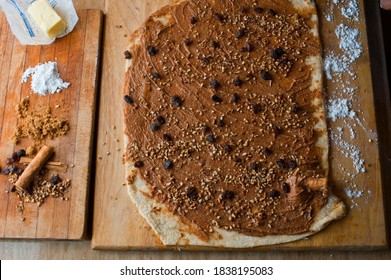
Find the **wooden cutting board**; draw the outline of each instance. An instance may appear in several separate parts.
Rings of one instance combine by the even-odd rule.
[[[24,140],[15,147],[11,139],[18,122],[15,111],[15,107],[25,96],[30,96],[30,106],[29,110],[40,111],[50,106],[54,114],[70,122],[70,130],[67,135],[50,140],[44,142],[55,147],[55,155],[53,160],[64,162],[69,166],[67,172],[57,174],[72,181],[70,189],[66,194],[68,201],[58,199],[48,198],[39,208],[34,204],[25,204],[24,221],[17,209],[18,201],[15,195],[4,193],[11,187],[4,175],[0,175],[0,238],[71,239],[82,239],[86,233],[86,227],[87,209],[91,171],[92,145],[94,126],[98,78],[99,57],[103,16],[102,12],[97,10],[78,10],[79,21],[72,33],[46,46],[21,46],[12,33],[4,14],[0,12],[0,166],[5,167],[4,159],[14,151],[27,146],[31,143]],[[29,82],[21,85],[21,77],[26,69],[48,61],[57,61],[60,74],[63,80],[71,83],[69,88],[53,95],[41,96],[33,94]]]
[[[106,1],[107,17],[105,28],[105,50],[103,62],[103,77],[110,75],[112,79],[102,79],[97,150],[97,170],[95,180],[95,186],[92,249],[124,250],[177,249],[164,247],[132,203],[127,194],[124,167],[121,162],[123,152],[122,127],[123,117],[119,110],[122,106],[122,99],[124,63],[123,53],[128,43],[129,35],[141,25],[146,18],[161,7],[167,4],[171,0],[156,1],[142,0],[132,1],[128,0],[116,1]],[[382,248],[387,245],[382,186],[381,165],[379,154],[379,142],[368,143],[368,132],[357,128],[357,136],[350,142],[360,147],[366,161],[367,172],[356,179],[358,191],[363,191],[367,194],[353,203],[343,190],[350,180],[342,177],[341,167],[352,168],[351,160],[342,155],[335,143],[331,143],[331,179],[334,190],[352,208],[344,219],[334,222],[323,231],[305,240],[271,247],[255,248],[255,250],[270,249],[305,249],[336,248],[340,249],[357,248]],[[357,95],[361,111],[360,118],[365,121],[365,127],[376,133],[376,117],[383,118],[389,117],[380,114],[376,115],[374,107],[374,99],[365,18],[357,24],[361,34],[364,53],[354,66],[357,77],[350,86],[359,88]],[[317,0],[321,23],[321,35],[324,49],[338,51],[338,43],[333,32],[342,15],[335,13],[333,22],[327,22],[322,14],[330,12],[329,1]],[[326,81],[325,87],[329,98],[335,97],[333,93],[340,89],[337,84]],[[342,123],[330,123],[333,132]],[[364,18],[364,4],[360,1],[361,18]],[[209,248],[182,247],[181,249],[196,250]]]

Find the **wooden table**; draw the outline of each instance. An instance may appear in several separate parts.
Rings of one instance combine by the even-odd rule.
[[[95,251],[91,249],[90,241],[24,241],[2,240],[0,243],[0,259],[102,259],[210,259],[391,259],[391,250],[373,251],[311,251],[299,252],[289,251],[281,252],[277,251],[251,252],[156,252],[150,251],[146,252],[136,251],[128,252],[122,251]],[[384,56],[382,45],[379,41],[381,38],[380,20],[378,7],[376,1],[370,0],[366,0],[368,27],[368,33],[370,35],[372,63],[376,66],[376,78],[374,84],[376,93],[376,98],[381,99],[388,93],[388,89],[384,85],[386,84]],[[108,2],[113,0],[73,0],[78,9],[101,9],[110,17],[110,10],[108,11]],[[387,205],[391,205],[391,189],[385,193],[385,200]],[[385,128],[391,124],[390,120],[385,119],[380,121],[381,127]],[[110,26],[111,21],[107,17],[106,22],[105,31],[115,28],[115,26]],[[103,59],[103,64],[112,67],[122,67],[117,65],[111,65],[106,56]],[[110,42],[106,40],[104,46],[103,51],[110,52]],[[102,85],[102,90],[110,90],[110,83],[107,82]],[[391,143],[391,139],[385,137],[385,143]],[[391,212],[389,207],[388,212],[388,218],[390,222]],[[133,1],[135,0],[114,0],[116,1]],[[384,150],[388,148],[387,145],[383,145]],[[388,110],[386,106],[380,110]],[[383,103],[389,101],[385,98]],[[390,179],[385,182],[391,182]]]

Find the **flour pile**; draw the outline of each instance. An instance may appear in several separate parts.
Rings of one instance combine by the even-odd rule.
[[[22,84],[27,82],[28,78],[32,75],[31,84],[31,88],[35,94],[37,94],[45,96],[48,92],[52,94],[61,92],[63,88],[68,88],[71,84],[63,81],[59,74],[58,69],[57,62],[48,62],[46,63],[37,65],[36,67],[31,67],[26,70],[22,76]]]

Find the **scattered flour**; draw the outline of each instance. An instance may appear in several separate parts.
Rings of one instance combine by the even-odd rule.
[[[359,19],[360,12],[357,0],[352,0],[354,1],[348,1],[345,5],[345,7],[342,7],[341,10],[342,14],[345,18],[355,20],[353,21],[358,21]]]
[[[349,20],[358,21],[359,21],[360,17],[360,11],[359,7],[358,2],[357,0],[329,0],[329,12],[325,14],[325,16],[326,20],[330,22],[333,21],[334,17],[334,13],[339,11],[335,8],[336,5],[340,6],[340,11],[343,17],[344,17]]]
[[[335,143],[338,143],[337,149],[347,158],[352,160],[352,163],[356,173],[352,174],[348,174],[352,176],[350,177],[356,178],[359,173],[364,173],[366,172],[365,161],[363,158],[362,154],[359,147],[344,140],[343,139],[343,130],[342,128],[338,128],[336,133],[331,132],[330,136],[331,140]]]
[[[327,79],[333,80],[334,74],[338,74],[348,72],[352,64],[359,58],[360,58],[363,51],[362,49],[362,45],[360,41],[360,34],[359,30],[350,27],[340,23],[335,31],[336,36],[339,40],[339,47],[342,51],[342,55],[339,55],[333,52],[329,52],[325,57],[324,63],[324,67],[326,74]]]
[[[330,99],[329,102],[330,104],[327,108],[327,117],[333,121],[334,122],[338,120],[338,119],[342,119],[347,117],[353,120],[357,118],[356,112],[352,110],[351,100],[344,98],[340,98],[338,99]]]
[[[26,70],[22,76],[22,84],[27,82],[28,78],[32,75],[31,86],[34,93],[45,96],[48,91],[52,94],[61,92],[62,89],[69,87],[70,83],[64,82],[60,76],[58,70],[57,62],[48,62],[46,63],[37,65],[36,67],[31,67]]]
[[[344,190],[347,197],[350,201],[350,205],[360,210],[359,203],[364,202],[363,198],[371,195],[371,191],[360,184],[359,186],[354,182],[358,178],[362,178],[366,172],[366,162],[360,145],[354,142],[356,138],[357,134],[355,130],[359,125],[368,134],[369,138],[373,140],[377,139],[376,133],[364,126],[359,117],[361,113],[359,104],[356,94],[359,89],[354,86],[354,82],[357,77],[355,63],[361,57],[363,50],[361,39],[361,35],[357,24],[360,20],[360,9],[357,0],[327,0],[329,11],[324,15],[326,20],[333,23],[336,27],[334,33],[339,47],[338,51],[326,51],[324,57],[324,70],[329,83],[334,89],[328,92],[325,97],[327,101],[327,116],[331,124],[330,135],[330,139],[333,144],[333,148],[351,162],[351,166],[342,165],[341,163],[336,163],[341,173],[341,180],[343,180],[345,185]],[[340,20],[335,21],[336,17]]]

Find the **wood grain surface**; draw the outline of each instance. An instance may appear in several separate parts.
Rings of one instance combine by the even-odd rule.
[[[121,1],[106,1],[105,7],[107,14],[106,19],[102,77],[98,133],[97,138],[97,158],[95,184],[92,248],[97,249],[123,250],[132,249],[175,249],[164,247],[141,216],[128,197],[125,182],[124,168],[121,162],[123,152],[122,127],[123,116],[118,112],[122,106],[122,98],[124,63],[123,52],[128,43],[129,35],[142,24],[144,20],[156,10],[170,2],[169,0],[157,1],[142,0],[134,1],[119,0]],[[366,130],[358,129],[356,138],[350,142],[361,148],[366,162],[367,172],[359,175],[355,182],[359,191],[370,190],[371,195],[359,198],[357,202],[358,206],[351,208],[346,218],[333,223],[320,233],[306,240],[261,249],[265,250],[276,249],[316,249],[336,248],[340,249],[363,248],[383,248],[387,245],[379,151],[377,142],[369,143],[368,130],[377,131],[368,46],[367,41],[366,23],[362,12],[362,20],[356,24],[361,33],[364,53],[354,66],[354,70],[357,74],[357,79],[353,81],[353,85],[359,88],[357,95],[360,105],[361,114]],[[338,151],[335,143],[331,143],[331,181],[335,192],[340,195],[350,207],[352,203],[343,190],[347,183],[341,172],[341,167],[352,168],[351,160]],[[338,43],[333,32],[341,14],[336,14],[333,22],[325,22],[323,14],[329,10],[328,1],[319,1],[317,1],[321,23],[321,35],[324,49],[338,51]],[[335,83],[326,81],[325,86],[329,99],[338,89]],[[335,131],[336,127],[345,124],[331,123],[331,130]],[[364,6],[361,0],[360,9],[364,12]],[[181,248],[185,249],[208,249],[206,248]]]
[[[25,204],[24,221],[17,209],[18,201],[16,195],[4,191],[11,188],[6,176],[0,176],[0,184],[2,189],[0,193],[0,237],[7,238],[52,239],[81,239],[85,237],[86,233],[87,206],[89,194],[89,182],[91,174],[91,156],[97,91],[100,42],[103,18],[103,13],[98,10],[80,10],[78,13],[80,20],[75,29],[69,36],[59,39],[55,43],[45,46],[21,46],[12,33],[4,14],[0,12],[0,145],[0,165],[4,168],[4,159],[17,149],[24,148],[32,143],[27,140],[22,140],[16,147],[11,139],[18,123],[15,110],[15,106],[25,97],[30,96],[30,111],[43,111],[49,106],[53,108],[52,113],[70,122],[70,130],[67,135],[51,140],[46,139],[45,144],[55,147],[55,154],[53,160],[67,163],[69,167],[66,173],[59,173],[61,177],[72,180],[72,186],[66,194],[70,201],[48,198],[39,208],[34,204]],[[60,74],[64,80],[71,83],[69,88],[53,95],[41,96],[33,94],[29,82],[21,85],[21,77],[26,69],[48,61],[57,61]]]
[[[319,250],[315,249],[302,251],[271,250],[246,252],[212,252],[144,251],[112,251],[92,250],[90,241],[44,241],[6,240],[2,239],[0,243],[0,259],[110,259],[114,260],[161,259],[253,259],[274,260],[301,259],[310,260],[323,259],[327,260],[338,259],[391,259],[391,250],[337,250],[333,249]],[[384,78],[384,49],[381,43],[381,28],[379,20],[379,6],[377,1],[365,0],[366,6],[366,14],[372,66],[373,73],[377,75],[374,80],[376,97],[376,102],[382,110],[383,118],[378,118],[382,127],[387,135],[381,138],[386,141],[380,144],[385,148],[381,156],[387,158],[391,139],[387,128],[391,122],[387,82]],[[123,6],[136,0],[73,0],[77,9],[100,9],[106,13],[106,18],[111,16],[106,6],[113,2],[123,1]],[[117,20],[112,19],[105,22],[105,29],[114,32]],[[124,194],[121,188],[122,178],[120,178],[121,185],[116,186],[115,191],[106,191],[107,194],[116,195]],[[109,47],[113,42],[109,40],[104,40],[104,54],[106,49],[115,50],[115,47]],[[105,59],[105,66],[112,65],[116,62],[108,54]],[[111,93],[107,90],[103,90],[101,99],[107,98]],[[391,191],[386,198],[386,204],[391,205]],[[119,232],[111,233],[115,235],[129,230],[129,228],[121,228]],[[122,218],[127,218],[128,213],[121,214],[119,210],[117,214]],[[110,72],[103,67],[103,72]],[[103,190],[98,188],[97,192],[99,193]],[[103,194],[97,194],[103,199]],[[103,223],[98,226],[104,228]],[[105,85],[111,85],[107,81]],[[391,171],[388,176],[390,180]],[[110,238],[108,233],[106,239]],[[119,20],[123,26],[123,21]],[[100,210],[95,207],[95,211]],[[122,76],[117,78],[121,80]],[[114,174],[112,170],[110,175]]]

